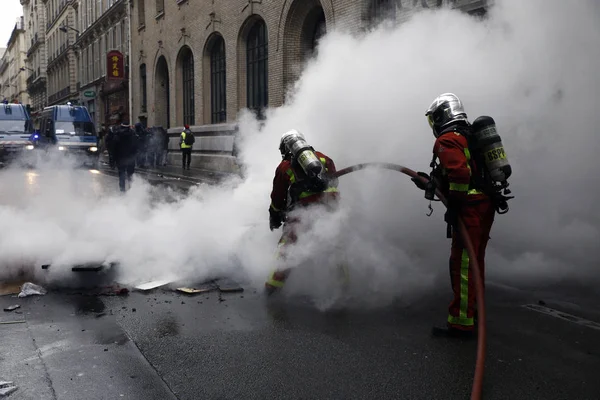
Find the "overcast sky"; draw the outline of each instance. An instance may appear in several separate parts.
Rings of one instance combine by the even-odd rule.
[[[0,47],[7,47],[7,43],[9,39],[17,19],[17,18],[23,14],[22,10],[23,10],[19,0],[0,0],[2,4],[0,15]]]

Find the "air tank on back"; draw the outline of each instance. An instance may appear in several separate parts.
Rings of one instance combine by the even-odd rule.
[[[507,179],[511,176],[512,170],[505,153],[501,139],[497,131],[494,119],[488,116],[479,116],[472,124],[472,137],[475,147],[483,158],[491,181],[498,182],[503,187],[508,187]]]
[[[319,178],[323,171],[323,165],[311,147],[300,134],[291,134],[284,139],[286,147],[287,147],[300,166],[309,178]]]

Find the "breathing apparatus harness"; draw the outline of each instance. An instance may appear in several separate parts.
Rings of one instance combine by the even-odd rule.
[[[326,177],[324,165],[316,154],[314,148],[307,143],[302,134],[296,131],[293,131],[284,137],[281,143],[280,150],[284,159],[290,160],[292,169],[294,172],[295,180],[290,187],[289,192],[291,202],[290,207],[293,207],[298,201],[302,192],[312,192],[317,193],[325,191],[330,186],[330,180]]]
[[[508,161],[500,137],[496,131],[494,119],[487,116],[481,116],[471,124],[454,124],[441,131],[440,136],[448,132],[457,132],[467,139],[469,152],[477,170],[477,174],[472,176],[469,188],[479,190],[490,198],[498,215],[508,213],[508,200],[515,198],[511,194],[507,180],[513,171]],[[429,181],[423,188],[425,192],[424,197],[430,201],[428,217],[432,215],[434,209],[430,206],[432,201],[440,201],[435,196],[436,189],[440,186],[442,171],[441,165],[437,162],[437,157],[434,153],[430,166],[432,170],[429,176],[423,172],[417,173]],[[448,222],[447,237],[451,237],[451,228],[453,220],[451,206],[447,210],[446,221]]]
[[[272,217],[279,220],[284,224],[287,219],[287,214],[295,208],[298,204],[302,193],[319,193],[324,191],[337,182],[337,178],[327,176],[325,168],[322,162],[317,155],[313,147],[308,144],[300,132],[293,130],[284,135],[280,144],[280,150],[283,160],[289,160],[294,174],[294,181],[290,186],[288,190],[288,199],[286,209],[276,213],[279,215]],[[270,208],[271,213],[275,212]]]

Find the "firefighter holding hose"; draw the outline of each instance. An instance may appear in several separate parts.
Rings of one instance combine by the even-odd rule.
[[[477,316],[475,284],[472,272],[469,266],[469,256],[456,227],[458,216],[463,220],[476,254],[481,277],[484,278],[485,260],[485,252],[495,214],[495,206],[490,195],[485,190],[484,167],[476,161],[477,156],[472,156],[469,141],[472,136],[472,127],[468,120],[461,100],[453,93],[446,93],[437,97],[425,112],[436,139],[433,149],[432,171],[430,184],[435,182],[448,201],[448,206],[445,217],[448,227],[448,237],[452,238],[450,261],[450,272],[451,284],[454,295],[450,304],[446,327],[433,327],[433,334],[437,336],[466,337],[473,337],[476,316]],[[427,187],[417,179],[413,178],[413,182],[427,192]],[[435,161],[439,158],[439,166]],[[418,174],[426,176],[423,172]]]
[[[283,287],[290,270],[286,264],[286,249],[297,241],[298,228],[301,216],[305,219],[306,214],[302,212],[313,206],[324,206],[327,211],[334,211],[340,197],[337,187],[338,180],[331,175],[337,171],[332,159],[308,145],[303,134],[294,129],[282,134],[279,148],[282,160],[276,169],[271,194],[271,204],[269,208],[269,221],[271,230],[279,228],[283,225],[283,232],[278,245],[277,258],[280,264],[271,274],[265,285],[267,294],[272,294]]]

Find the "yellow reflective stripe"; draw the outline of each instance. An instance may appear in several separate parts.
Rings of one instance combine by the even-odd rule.
[[[270,276],[271,277],[267,280],[267,284],[268,284],[274,287],[281,288],[284,286],[284,282],[280,281],[274,279],[274,276],[277,271],[273,271]]]
[[[448,317],[448,323],[469,326],[474,324],[473,318],[467,317],[468,301],[469,289],[468,291],[469,275],[469,261],[470,261],[467,250],[463,249],[461,258],[460,279],[460,305],[459,316],[457,317],[450,315]]]
[[[479,190],[475,189],[470,189],[467,194],[470,195],[484,194],[483,193],[483,192]]]
[[[325,171],[328,172],[328,168],[326,166],[326,159],[322,157],[321,156],[320,160],[323,165],[324,167],[325,165]]]
[[[274,210],[278,212],[281,211],[280,209],[276,208],[273,204],[272,202],[270,206],[273,210]]]
[[[474,325],[474,319],[472,318],[467,318],[455,317],[449,314],[448,319],[448,323],[456,325],[470,326]]]
[[[467,167],[469,171],[471,177],[471,170],[470,163],[471,157],[469,148],[464,148],[464,152],[467,162]]]
[[[470,161],[471,157],[469,148],[464,148],[464,153],[466,157],[467,161]]]
[[[469,191],[469,184],[462,184],[454,183],[450,183],[449,185],[449,189],[453,191],[456,191],[465,192]]]
[[[286,172],[290,178],[290,182],[293,183],[295,183],[295,175],[292,169],[291,168],[286,171]]]
[[[336,193],[340,191],[335,187],[331,187],[321,192],[303,192],[299,195],[299,199],[302,199],[310,196],[313,195],[321,193]]]
[[[460,306],[460,318],[467,318],[468,295],[469,263],[469,258],[467,250],[463,249],[462,253],[460,275],[461,279],[460,292],[461,299]]]

